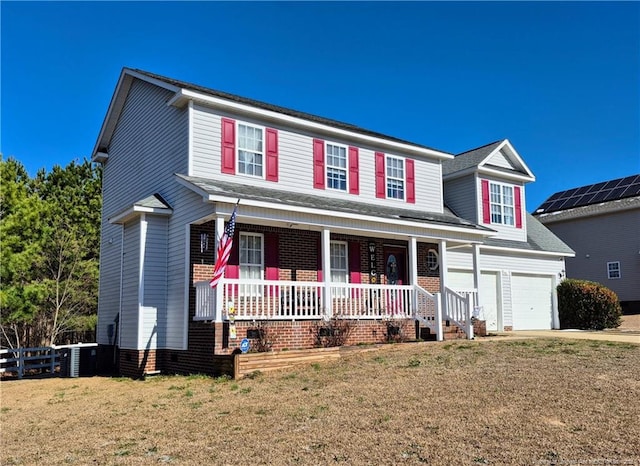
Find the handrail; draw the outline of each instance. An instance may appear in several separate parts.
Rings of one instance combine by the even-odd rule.
[[[447,319],[451,321],[462,330],[464,331],[468,339],[473,339],[473,330],[472,313],[474,298],[474,294],[465,292],[459,293],[445,286],[444,300],[445,302],[445,315]]]

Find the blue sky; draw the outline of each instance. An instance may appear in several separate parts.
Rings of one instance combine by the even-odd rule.
[[[278,2],[1,2],[1,153],[20,160],[32,175],[38,170],[90,156],[121,69],[124,65],[341,121],[453,153],[461,152],[507,137],[538,178],[526,187],[528,211],[532,211],[552,193],[573,187],[640,173],[640,3],[634,2],[349,2]]]

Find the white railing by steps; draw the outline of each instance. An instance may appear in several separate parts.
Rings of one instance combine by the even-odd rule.
[[[459,293],[445,286],[444,300],[445,319],[452,321],[457,326],[464,331],[468,339],[473,339],[473,333],[472,312],[474,305],[475,292],[465,292]]]
[[[443,321],[441,297],[439,293],[432,294],[417,285],[415,287],[416,303],[415,318],[424,325],[428,327],[435,332],[437,341],[443,341],[443,334],[442,321]]]

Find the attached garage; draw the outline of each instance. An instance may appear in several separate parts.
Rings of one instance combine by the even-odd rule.
[[[513,330],[534,330],[551,329],[553,326],[553,282],[552,277],[548,276],[523,274],[512,274],[511,280],[512,296],[512,306]]]
[[[498,331],[502,330],[502,316],[500,311],[499,300],[500,293],[499,288],[498,273],[494,272],[482,272],[480,282],[482,305],[487,331]],[[470,271],[456,270],[449,270],[448,277],[449,288],[458,291],[466,291],[474,289],[473,282],[473,273]]]

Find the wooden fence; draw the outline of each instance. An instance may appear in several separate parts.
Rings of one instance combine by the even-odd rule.
[[[74,377],[78,377],[83,370],[93,375],[94,368],[88,366],[95,363],[95,353],[96,343],[90,343],[47,347],[37,347],[0,350],[0,377],[9,374],[16,374],[19,379],[28,376],[54,375]],[[85,354],[82,369],[81,366],[81,356],[83,349],[88,349],[93,353],[88,359]]]

